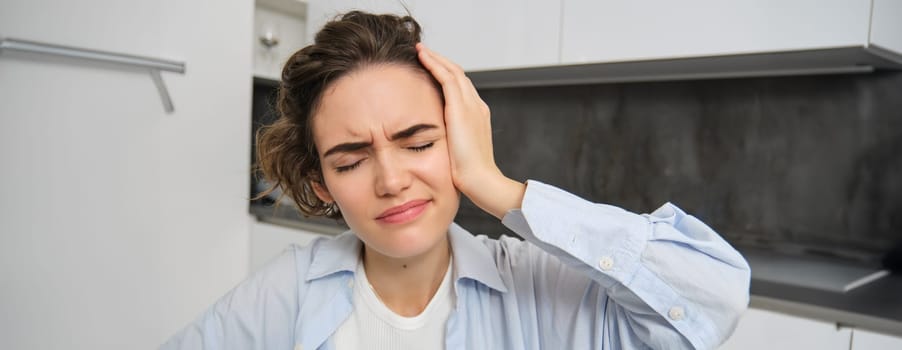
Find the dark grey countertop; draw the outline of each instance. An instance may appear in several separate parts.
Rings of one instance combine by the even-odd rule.
[[[753,279],[751,285],[751,307],[764,309],[836,323],[841,326],[860,328],[902,337],[902,275],[890,275],[845,293],[833,292]]]
[[[832,256],[777,252],[781,249],[740,248],[739,249],[750,264],[752,273],[750,306],[797,316],[835,323],[839,326],[864,329],[902,337],[902,275],[891,275],[876,262],[868,262]]]
[[[333,235],[337,235],[347,230],[347,227],[341,221],[320,217],[304,217],[293,205],[283,205],[276,207],[271,205],[255,204],[252,203],[249,208],[249,212],[257,218],[257,220],[284,226]]]

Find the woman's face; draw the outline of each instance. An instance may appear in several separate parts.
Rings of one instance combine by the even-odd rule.
[[[377,65],[361,69],[337,80],[325,90],[313,119],[314,140],[321,160],[325,188],[315,186],[320,199],[337,204],[349,226],[369,248],[389,257],[400,258],[414,257],[426,253],[446,238],[448,228],[459,207],[459,195],[452,181],[443,115],[443,106],[438,91],[426,76],[409,68],[395,65]]]

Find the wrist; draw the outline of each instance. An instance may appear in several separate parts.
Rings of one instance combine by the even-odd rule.
[[[526,188],[526,184],[517,181],[504,176],[499,170],[493,174],[487,174],[473,179],[469,183],[474,185],[459,189],[476,205],[484,211],[494,216],[500,220],[509,210],[520,208]]]

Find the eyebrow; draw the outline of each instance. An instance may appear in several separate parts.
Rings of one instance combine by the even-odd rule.
[[[431,124],[417,124],[397,132],[389,137],[389,141],[396,141],[400,139],[405,139],[413,136],[422,131],[439,128],[435,125]],[[344,143],[334,146],[324,153],[323,158],[327,157],[332,154],[339,153],[354,152],[371,146],[372,142],[351,142],[349,143]]]

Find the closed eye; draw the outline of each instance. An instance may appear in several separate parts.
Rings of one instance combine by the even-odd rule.
[[[343,166],[339,166],[335,168],[336,172],[341,173],[353,170],[358,167],[359,167],[361,163],[366,159],[364,158],[352,164]],[[421,152],[433,146],[435,142],[430,142],[416,146],[406,147],[406,148],[414,152]]]
[[[433,146],[434,144],[434,142],[431,142],[417,146],[407,147],[410,150],[416,152],[420,152],[425,150]]]
[[[343,166],[339,166],[335,168],[336,172],[341,173],[346,172],[352,170],[356,168],[360,165],[363,160],[364,159],[361,159],[354,163],[349,165]]]

